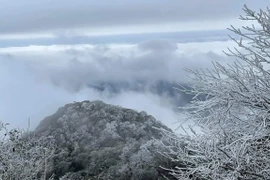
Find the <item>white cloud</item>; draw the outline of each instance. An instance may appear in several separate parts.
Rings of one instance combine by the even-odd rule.
[[[116,94],[106,91],[101,92],[89,87],[88,84],[93,84],[103,82],[109,82],[116,83],[127,82],[129,85],[137,88],[142,85],[146,87],[159,80],[170,81],[185,81],[186,77],[182,68],[186,67],[201,68],[210,66],[212,60],[223,61],[227,62],[228,60],[221,52],[222,49],[231,45],[231,42],[195,43],[180,44],[176,44],[162,40],[142,43],[138,45],[113,45],[101,46],[85,45],[63,46],[37,46],[5,48],[0,49],[1,58],[0,65],[0,119],[6,122],[9,122],[15,126],[26,127],[28,117],[32,118],[32,127],[37,125],[40,120],[46,116],[52,113],[59,107],[67,103],[74,101],[79,101],[87,99],[93,100],[100,99],[106,102],[138,110],[144,110],[153,115],[164,123],[171,127],[178,118],[173,110],[173,106],[166,95],[160,96],[149,91],[145,87],[145,91],[138,91],[130,89],[123,89]],[[145,80],[144,84],[140,84],[138,80]]]

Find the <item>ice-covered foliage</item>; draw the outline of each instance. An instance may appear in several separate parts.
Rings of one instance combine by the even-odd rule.
[[[157,128],[161,128],[171,132],[172,131],[156,120],[151,116],[144,112],[137,112],[133,110],[106,104],[100,101],[85,101],[68,104],[61,108],[54,114],[44,119],[37,128],[35,132],[37,136],[45,137],[50,136],[54,137],[57,145],[53,158],[53,162],[51,165],[50,173],[55,175],[55,179],[111,179],[125,180],[162,179],[166,172],[158,165],[168,166],[170,162],[156,151],[163,149],[161,132]]]
[[[43,138],[37,138],[33,136],[28,133],[23,133],[17,129],[8,130],[7,125],[1,123],[0,127],[1,132],[1,136],[0,143],[1,144],[0,151],[0,179],[6,180],[7,179],[39,179],[43,178],[47,179],[51,178],[47,176],[47,170],[48,166],[47,162],[52,154],[54,148],[53,144],[53,140],[49,137]]]
[[[188,113],[187,119],[195,121],[202,128],[203,132],[196,135],[184,135],[179,138],[171,137],[171,146],[166,147],[171,151],[164,154],[174,160],[178,163],[178,167],[170,171],[179,179],[211,179],[215,180],[222,179],[270,179],[270,81],[270,73],[269,69],[270,57],[270,9],[256,13],[245,6],[243,9],[246,14],[241,20],[247,20],[254,21],[255,25],[250,27],[244,27],[241,29],[231,28],[231,30],[239,36],[240,40],[233,39],[239,47],[239,49],[229,50],[227,54],[230,56],[236,57],[237,61],[227,65],[223,65],[213,61],[214,70],[190,70],[193,81],[192,89],[185,91],[195,96],[190,106],[186,109]],[[204,94],[203,98],[199,97]]]

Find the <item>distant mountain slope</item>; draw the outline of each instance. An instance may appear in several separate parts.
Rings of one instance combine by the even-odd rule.
[[[176,89],[180,87],[177,83],[173,83],[168,81],[162,81],[162,80],[150,82],[145,80],[138,80],[136,81],[131,83],[126,81],[120,82],[100,82],[93,84],[88,84],[88,88],[89,87],[101,92],[106,91],[107,91],[113,94],[118,94],[122,92],[127,92],[131,91],[140,93],[149,92],[159,96],[164,96],[175,106],[173,107],[184,106],[187,104],[191,101],[193,96]],[[190,89],[189,85],[182,82],[181,86],[186,87],[184,88]]]
[[[153,127],[162,128],[172,131],[161,123],[156,120],[145,112],[137,112],[133,110],[106,104],[100,101],[84,101],[82,102],[76,102],[68,104],[61,108],[54,114],[45,118],[35,130],[36,136],[49,136],[54,138],[57,145],[56,151],[52,159],[53,161],[50,166],[48,175],[55,174],[55,179],[86,179],[139,180],[164,179],[162,174],[166,172],[159,168],[159,165],[167,166],[169,162],[155,151],[163,148],[161,141],[162,137],[159,130]]]

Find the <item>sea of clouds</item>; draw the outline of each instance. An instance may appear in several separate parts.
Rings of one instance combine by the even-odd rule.
[[[0,121],[11,123],[13,127],[26,128],[28,117],[31,121],[31,128],[35,128],[43,118],[53,113],[60,107],[67,103],[75,101],[90,100],[103,100],[104,102],[138,110],[139,111],[145,111],[173,129],[176,127],[175,123],[181,121],[182,117],[176,111],[177,107],[186,103],[187,99],[183,94],[175,92],[173,88],[178,83],[183,84],[187,84],[189,80],[184,68],[198,69],[199,68],[212,68],[212,61],[217,61],[223,63],[231,62],[232,60],[224,55],[222,51],[229,47],[235,46],[232,41],[228,41],[181,43],[177,43],[167,40],[158,39],[135,44],[117,44],[95,45],[84,44],[78,45],[22,46],[24,47],[12,47],[0,48]]]

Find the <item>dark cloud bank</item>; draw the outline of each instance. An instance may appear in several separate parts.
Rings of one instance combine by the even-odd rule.
[[[156,24],[182,22],[229,19],[229,18],[238,16],[241,12],[242,5],[246,3],[252,7],[257,8],[259,3],[261,8],[263,4],[268,4],[263,0],[252,1],[248,0],[239,1],[227,0],[210,0],[198,1],[192,0],[188,1],[182,0],[171,0],[165,1],[159,0],[141,1],[143,0],[133,1],[116,0],[114,3],[96,0],[82,1],[65,0],[51,1],[39,0],[41,1],[28,0],[13,2],[8,0],[4,0],[1,5],[0,18],[1,25],[0,28],[0,34],[39,32],[48,32],[60,30],[89,27],[94,28],[106,28],[110,27],[135,25]]]

